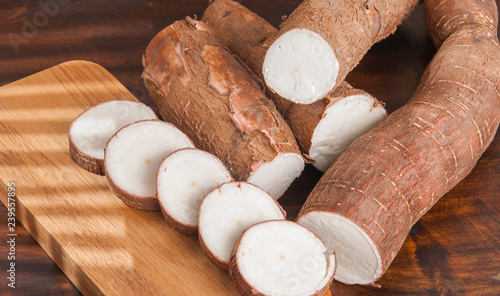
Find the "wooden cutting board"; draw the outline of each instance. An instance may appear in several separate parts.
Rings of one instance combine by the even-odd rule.
[[[186,237],[168,228],[159,211],[141,211],[126,206],[108,190],[105,177],[95,175],[83,170],[74,163],[68,153],[68,132],[71,122],[81,113],[91,107],[103,102],[116,99],[135,100],[132,94],[101,66],[86,61],[73,61],[62,64],[0,88],[0,179],[2,183],[1,201],[7,205],[7,183],[14,182],[17,196],[15,216],[71,280],[82,293],[89,295],[235,295],[229,276],[214,265],[203,255],[197,237]]]

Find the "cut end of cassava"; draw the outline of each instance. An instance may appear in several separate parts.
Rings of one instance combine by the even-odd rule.
[[[236,246],[230,261],[230,271],[233,282],[242,295],[279,295],[296,296],[323,295],[328,288],[335,272],[335,256],[329,252],[319,237],[308,229],[294,222],[288,221],[267,221],[252,226],[244,232]]]
[[[276,200],[263,190],[251,184],[244,182],[228,182],[213,190],[205,196],[200,206],[199,219],[199,239],[204,251],[210,259],[221,268],[227,269],[233,248],[244,230],[253,225],[260,222],[270,220],[285,220],[285,213]]]
[[[330,45],[318,34],[306,29],[294,29],[285,33],[275,40],[268,50],[266,54],[263,66],[263,73],[267,86],[284,98],[296,103],[309,104],[314,102],[322,98],[335,87],[339,69],[339,64],[334,52]]]
[[[121,128],[126,125],[137,121],[157,118],[153,110],[144,104],[139,102],[123,100],[115,100],[100,104],[89,109],[80,115],[73,121],[69,132],[70,154],[73,160],[84,169],[96,174],[104,175],[104,151],[106,144],[113,134]]]
[[[346,284],[370,284],[379,279],[382,274],[383,266],[381,256],[371,237],[356,224],[348,219],[335,213],[314,211],[301,216],[297,222],[301,224],[316,233],[325,243],[329,251],[335,253],[337,265],[335,276],[336,280]]]
[[[303,157],[301,155],[294,153],[285,153],[278,156],[272,161],[261,165],[256,164],[253,172],[248,179],[247,182],[255,185],[267,192],[276,199],[279,199],[285,192],[294,180],[300,176],[303,170],[305,165]]]
[[[157,181],[157,194],[161,209],[167,223],[173,228],[180,232],[187,234],[192,234],[196,232],[198,228],[198,218],[199,208],[203,197],[215,188],[224,183],[232,180],[231,175],[219,159],[207,152],[193,148],[185,148],[172,153],[163,160],[158,170]]]
[[[381,103],[366,95],[359,94],[346,97],[337,101],[326,109],[321,120],[315,128],[311,142],[311,147],[309,150],[309,154],[314,161],[314,166],[324,173],[330,166],[347,147],[356,139],[367,132],[387,117],[387,112]]]
[[[156,210],[160,209],[156,193],[156,177],[160,164],[165,157],[176,150],[189,147],[194,148],[194,146],[188,137],[173,125],[159,120],[145,120],[127,125],[121,129],[111,138],[106,146],[105,151],[104,165],[106,174],[111,190],[127,205],[141,209],[150,210]]]

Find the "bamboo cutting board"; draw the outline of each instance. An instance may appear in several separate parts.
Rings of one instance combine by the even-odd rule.
[[[177,233],[168,227],[159,211],[141,211],[126,206],[108,190],[105,177],[95,175],[80,168],[71,159],[68,152],[68,133],[71,122],[81,113],[91,107],[103,102],[116,99],[135,100],[134,96],[108,72],[98,65],[83,61],[72,61],[54,67],[0,88],[0,179],[3,183],[1,197],[3,204],[7,203],[6,184],[14,180],[17,196],[16,217],[71,280],[82,293],[89,295],[233,295],[237,294],[230,281],[229,276],[210,262],[203,254],[196,237],[187,237]]]

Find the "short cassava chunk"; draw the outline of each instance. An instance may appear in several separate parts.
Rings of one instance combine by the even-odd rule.
[[[346,82],[342,82],[336,90],[330,93],[321,100],[309,105],[297,104],[287,100],[267,89],[267,93],[288,123],[302,150],[319,170],[325,171],[344,149],[358,137],[373,127],[386,117],[387,113],[382,104],[366,92],[352,87]],[[276,28],[241,4],[231,0],[213,0],[204,13],[203,20],[215,34],[223,45],[227,47],[244,61],[254,73],[258,73],[262,78],[262,67],[266,51],[270,42],[278,32]]]
[[[283,97],[294,102],[308,104],[319,100],[338,86],[359,62],[373,44],[385,38],[394,32],[396,28],[413,10],[419,0],[305,0],[298,7],[284,22],[276,39],[269,48],[264,61],[263,72],[267,85]]]
[[[298,216],[298,222],[315,231],[336,254],[338,266],[335,278],[342,282],[352,284],[369,284],[380,278],[395,257],[413,225],[446,193],[450,190],[469,173],[493,139],[500,121],[500,48],[497,38],[497,9],[494,1],[466,0],[424,0],[429,33],[439,49],[427,68],[413,97],[407,104],[390,115],[385,121],[357,140],[342,154],[326,173],[311,193]]]
[[[226,165],[237,180],[245,180],[262,188],[276,198],[280,197],[295,178],[299,176],[305,165],[292,133],[272,102],[265,95],[261,87],[252,76],[251,72],[222,46],[215,36],[210,33],[204,23],[188,18],[185,20],[176,22],[156,35],[148,46],[143,59],[144,69],[143,76],[146,86],[161,114],[165,120],[171,122],[193,139],[196,146],[215,155]]]

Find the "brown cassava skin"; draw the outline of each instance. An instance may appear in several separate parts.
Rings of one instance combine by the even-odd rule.
[[[92,173],[103,176],[105,175],[104,163],[104,159],[98,159],[91,157],[82,151],[74,145],[71,135],[69,135],[69,153],[74,162],[84,169]]]
[[[472,1],[468,0],[454,1],[447,0],[443,1],[424,1],[424,5],[426,13],[426,24],[428,28],[434,28],[429,33],[436,47],[439,48],[444,40],[448,38],[455,30],[455,28],[470,25],[474,26],[479,24],[488,28],[493,31],[497,31],[498,25],[498,17],[496,11],[496,3],[493,1]],[[449,12],[449,7],[453,7],[454,13],[452,16]],[[470,7],[474,7],[473,11]]]
[[[160,210],[160,206],[158,200],[156,196],[152,197],[144,197],[135,195],[125,191],[117,186],[115,184],[110,178],[108,174],[106,173],[108,176],[108,186],[112,193],[116,195],[122,202],[128,206],[139,209],[144,210]]]
[[[278,33],[278,29],[256,14],[236,1],[228,0],[213,0],[205,11],[202,19],[216,35],[223,45],[229,48],[233,53],[238,55],[249,67],[253,72],[259,75],[262,80],[262,68],[265,56],[270,43]],[[365,95],[373,100],[373,109],[384,105],[364,91],[352,87],[347,82],[343,81],[336,90],[332,92],[322,99],[311,104],[297,104],[285,99],[266,88],[266,94],[274,103],[289,125],[303,152],[308,155],[311,144],[312,137],[316,127],[324,115],[326,109],[342,98],[353,95]]]
[[[224,48],[214,35],[210,33],[203,22],[188,19],[176,22],[156,35],[147,47],[143,60],[144,68],[143,77],[148,90],[164,119],[172,123],[189,136],[198,148],[210,152],[219,158],[229,169],[235,179],[244,181],[261,164],[269,162],[282,153],[301,153],[291,131],[272,102],[264,94],[262,86],[255,80],[250,71]]]
[[[384,273],[399,250],[414,223],[470,172],[493,139],[500,121],[500,48],[496,35],[497,9],[493,0],[485,1],[490,9],[481,17],[476,7],[481,7],[480,0],[467,0],[464,7],[462,0],[445,1],[441,0],[425,0],[425,11],[431,25],[428,29],[433,38],[441,47],[427,68],[412,99],[371,131],[356,140],[337,160],[325,174],[311,193],[298,216],[299,221],[304,215],[316,211],[336,213],[351,220],[370,236],[381,255]],[[470,23],[452,22],[453,19],[470,19],[470,14],[474,14],[475,24]],[[439,4],[440,13],[433,13]],[[440,27],[446,23],[455,25],[446,27]]]
[[[339,70],[333,90],[344,81],[346,75],[354,69],[373,44],[387,37],[393,33],[398,25],[410,15],[420,0],[304,0],[281,25],[279,33],[276,38],[293,29],[306,29],[317,33],[332,47],[339,64]]]
[[[198,227],[196,226],[192,226],[181,223],[175,219],[165,210],[163,206],[162,207],[160,202],[159,204],[160,208],[165,221],[169,226],[170,227],[176,231],[189,236],[192,235],[196,235],[198,231]]]
[[[222,270],[229,271],[229,263],[226,262],[212,253],[208,248],[205,242],[199,232],[198,231],[198,236],[201,248],[203,252],[210,260],[213,263]]]

